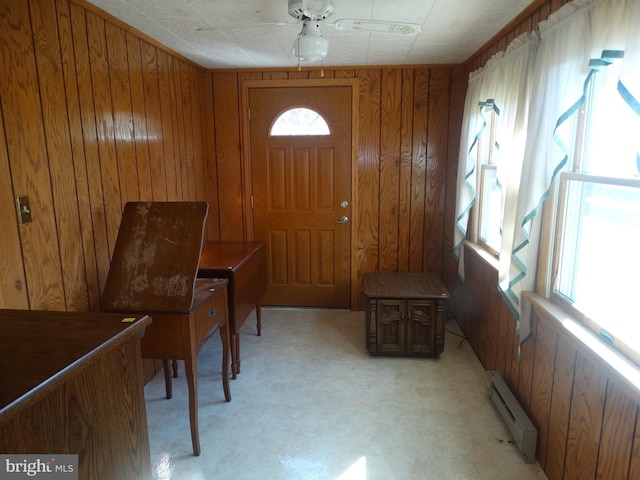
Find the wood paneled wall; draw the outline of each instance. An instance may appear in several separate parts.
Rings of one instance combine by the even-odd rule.
[[[0,192],[3,254],[0,258],[0,307],[63,310],[98,310],[124,202],[132,200],[207,200],[211,206],[205,234],[208,239],[246,240],[244,203],[247,186],[242,180],[240,89],[243,80],[320,78],[320,70],[234,71],[206,71],[151,43],[82,0],[13,0],[0,4],[0,44],[4,67],[0,75],[2,114],[0,118]],[[451,225],[455,200],[455,171],[460,119],[466,85],[460,66],[396,68],[326,69],[323,76],[360,79],[358,193],[357,271],[351,276],[359,287],[363,271],[430,271],[453,278]],[[13,199],[18,195],[29,195],[34,222],[17,226]]]
[[[131,200],[206,200],[211,205],[206,230],[207,239],[246,239],[243,205],[240,93],[242,80],[319,78],[320,70],[207,72],[145,39],[79,0],[11,0],[0,3],[0,178],[0,308],[97,311],[124,202]],[[452,255],[456,173],[462,111],[468,75],[520,33],[533,29],[566,1],[540,0],[460,67],[369,68],[325,70],[325,76],[360,79],[358,177],[357,271],[353,277],[359,286],[363,271],[432,271],[442,275],[456,299],[459,322],[486,369],[498,369],[533,419],[540,431],[539,460],[550,479],[640,479],[640,432],[638,400],[593,357],[544,318],[534,317],[533,335],[516,358],[515,321],[497,292],[496,271],[470,251],[465,285],[457,283]],[[15,195],[29,195],[34,222],[18,226],[14,204]]]
[[[464,304],[458,308],[457,320],[486,370],[498,370],[532,420],[538,431],[537,457],[549,480],[634,480],[640,478],[640,395],[613,371],[604,365],[601,359],[572,336],[556,321],[534,314],[532,318],[532,336],[522,345],[520,359],[517,355],[518,343],[515,330],[515,320],[497,290],[497,271],[472,249],[467,247],[465,253],[465,267]]]
[[[211,93],[203,70],[138,37],[126,28],[109,20],[81,2],[62,0],[13,0],[0,2],[0,54],[3,62],[0,72],[0,245],[0,307],[9,308],[85,311],[100,309],[100,299],[120,221],[123,205],[130,200],[205,200],[206,166],[212,159],[201,130],[211,130],[209,112],[201,106]],[[14,196],[29,195],[33,222],[17,225]],[[217,203],[211,207],[210,223],[217,223]]]
[[[458,322],[486,370],[498,370],[538,429],[539,438],[537,456],[542,467],[550,480],[630,480],[640,478],[640,396],[595,355],[565,331],[558,323],[544,316],[532,315],[532,337],[522,346],[520,359],[517,354],[516,321],[497,290],[497,271],[472,249],[465,247],[465,283],[454,287],[455,309]],[[465,75],[481,66],[495,53],[502,50],[519,34],[537,29],[539,23],[564,4],[567,0],[545,0],[537,2],[478,52],[464,65]]]
[[[445,226],[452,222],[455,199],[455,163],[450,160],[457,150],[460,120],[450,113],[461,111],[465,87],[460,68],[424,66],[400,68],[324,69],[324,78],[355,78],[359,80],[359,132],[357,170],[358,181],[357,202],[357,250],[351,254],[356,255],[357,271],[351,274],[358,293],[363,271],[428,271],[451,276],[455,270],[452,261],[452,231]],[[240,91],[244,80],[295,80],[319,77],[319,68],[299,71],[241,72],[210,72],[212,90],[216,165],[219,184],[226,187],[217,190],[220,218],[220,235],[222,239],[236,240],[245,238],[243,215],[251,215],[243,210],[243,193],[242,174]]]

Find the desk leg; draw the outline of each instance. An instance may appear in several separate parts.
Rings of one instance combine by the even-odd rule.
[[[220,334],[222,345],[223,354],[222,365],[222,376],[223,388],[226,402],[230,402],[231,398],[229,383],[229,365],[230,345],[230,341],[228,321],[227,323],[226,319],[220,328]]]
[[[188,386],[189,402],[189,412],[191,432],[192,442],[195,457],[200,455],[200,447],[198,425],[198,408],[197,385],[197,376],[196,355],[195,348],[190,348],[188,353],[185,357],[185,373]]]
[[[261,307],[260,303],[257,303],[256,306],[257,329],[257,336],[261,336]]]
[[[230,336],[231,351],[232,367],[231,365],[232,375],[232,379],[236,379],[238,374],[240,373],[239,362],[239,334],[235,333]]]
[[[164,376],[165,378],[165,382],[166,398],[171,400],[172,396],[172,379],[169,364],[169,359],[162,359]]]

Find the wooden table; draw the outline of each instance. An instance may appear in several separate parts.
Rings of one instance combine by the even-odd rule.
[[[227,307],[227,281],[223,279],[196,280],[194,302],[190,311],[179,313],[153,313],[154,322],[141,342],[142,358],[163,358],[166,392],[166,398],[172,398],[172,383],[168,363],[169,359],[184,361],[189,399],[189,417],[194,455],[198,456],[201,452],[199,438],[197,375],[197,365],[196,358],[206,341],[218,330],[222,344],[222,380],[225,399],[228,403],[231,399],[229,383],[229,335]]]
[[[168,399],[172,396],[171,378],[168,366],[168,359],[184,360],[189,398],[189,413],[193,451],[196,456],[200,454],[198,426],[198,405],[196,356],[206,341],[219,329],[222,346],[222,381],[225,400],[230,401],[228,362],[230,348],[227,297],[227,279],[196,279],[208,206],[205,202],[128,202],[125,206],[102,299],[103,310],[113,312],[137,312],[150,314],[155,319],[141,343],[143,357],[163,359]]]
[[[123,315],[92,313],[15,310],[0,310],[0,451],[4,454],[78,454],[78,479],[135,480],[152,478],[139,339],[151,322],[148,316],[137,317],[123,323]]]
[[[438,276],[428,273],[377,273],[363,274],[363,292],[366,298],[366,343],[368,351],[373,355],[410,356],[436,356],[444,350],[444,323],[446,315],[445,309],[448,292]]]
[[[257,320],[257,335],[261,336],[261,323],[260,300],[266,289],[266,249],[263,242],[208,241],[203,243],[197,276],[201,278],[226,278],[229,282],[228,295],[229,318],[231,342],[232,368],[232,378],[235,379],[240,370],[240,347],[239,332],[246,319],[255,307]]]

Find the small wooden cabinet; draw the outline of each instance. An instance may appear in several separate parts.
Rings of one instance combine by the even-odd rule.
[[[368,351],[373,355],[410,356],[430,357],[439,355],[444,349],[444,323],[446,315],[446,300],[449,294],[437,275],[426,273],[382,273],[365,273],[363,277],[363,292],[366,298],[366,342]]]

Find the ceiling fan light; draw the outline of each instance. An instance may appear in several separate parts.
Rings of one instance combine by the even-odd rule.
[[[308,61],[317,61],[326,58],[328,51],[328,41],[322,37],[318,37],[305,35],[300,35],[296,42],[296,57]]]
[[[319,25],[314,22],[305,22],[302,30],[298,36],[294,44],[294,49],[296,57],[303,60],[312,61],[316,61],[324,59],[328,55],[329,42],[320,34]]]

